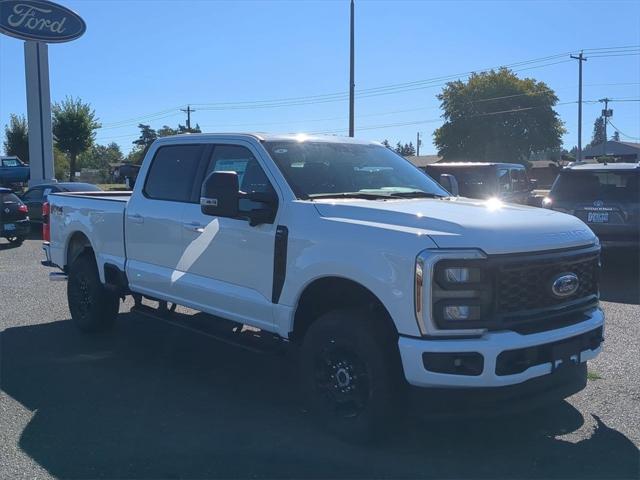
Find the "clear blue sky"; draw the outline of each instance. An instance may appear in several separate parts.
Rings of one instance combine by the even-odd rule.
[[[191,103],[197,111],[192,117],[205,131],[334,132],[347,134],[347,97],[319,97],[322,102],[308,103],[311,96],[348,92],[348,1],[100,1],[59,0],[85,18],[88,31],[77,41],[49,46],[51,101],[59,101],[66,95],[78,96],[92,104],[103,126],[96,138],[101,144],[116,140],[127,154],[138,133],[136,123],[149,123],[153,128],[185,122],[185,115],[177,109]],[[356,1],[356,86],[358,90],[430,79],[584,49],[640,45],[640,1],[433,2],[425,1]],[[441,90],[442,80],[429,85],[419,84],[392,94],[356,96],[356,135],[362,138],[409,142],[421,131],[424,141],[422,153],[435,153],[431,134],[441,121],[436,94]],[[640,99],[640,56],[591,57],[584,66],[584,99]],[[23,42],[0,34],[0,127],[4,127],[10,113],[26,113]],[[545,65],[518,73],[547,82],[563,102],[577,101],[577,63],[565,56],[527,66]],[[612,102],[614,124],[633,141],[640,139],[640,102]],[[556,107],[568,130],[564,142],[568,148],[577,143],[577,104],[570,103]],[[590,140],[592,125],[602,106],[594,103],[584,105],[583,144]],[[264,108],[242,102],[288,99],[305,98],[307,103]]]

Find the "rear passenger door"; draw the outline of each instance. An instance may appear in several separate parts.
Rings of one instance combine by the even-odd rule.
[[[186,144],[174,145],[170,144],[158,147],[151,161],[143,185],[137,187],[128,204],[125,217],[125,228],[127,255],[127,272],[130,285],[137,292],[181,303],[182,299],[176,289],[177,268],[183,252],[183,232],[182,217],[185,206],[199,203],[199,187],[196,183],[205,146],[201,144]]]
[[[214,217],[202,214],[199,204],[187,204],[183,212],[183,237],[182,258],[179,264],[175,286],[194,308],[240,322],[271,330],[273,325],[273,308],[272,304],[276,223],[251,226],[246,218]],[[274,183],[259,161],[259,155],[250,144],[237,143],[214,145],[206,162],[207,166],[203,178],[213,171],[234,171],[238,173],[240,190],[247,193],[258,192],[275,194]],[[246,199],[240,199],[240,216],[261,205]]]

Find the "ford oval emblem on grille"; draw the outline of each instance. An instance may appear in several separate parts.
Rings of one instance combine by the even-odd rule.
[[[568,297],[572,295],[578,290],[579,284],[579,280],[577,275],[573,273],[563,273],[554,278],[551,288],[552,293],[555,297],[559,298],[563,298]]]

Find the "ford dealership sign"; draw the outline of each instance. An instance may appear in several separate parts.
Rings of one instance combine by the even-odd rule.
[[[0,0],[0,31],[8,35],[22,39],[50,43],[71,41],[81,36],[86,31],[86,25],[82,18],[72,11],[60,5],[44,0]]]

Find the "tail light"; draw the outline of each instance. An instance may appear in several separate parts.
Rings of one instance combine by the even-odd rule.
[[[50,205],[48,202],[44,202],[42,206],[42,220],[43,218],[42,232],[43,242],[50,242],[50,226],[49,221],[50,209]]]
[[[22,204],[18,206],[18,211],[22,213],[28,214],[28,207],[26,205]]]

